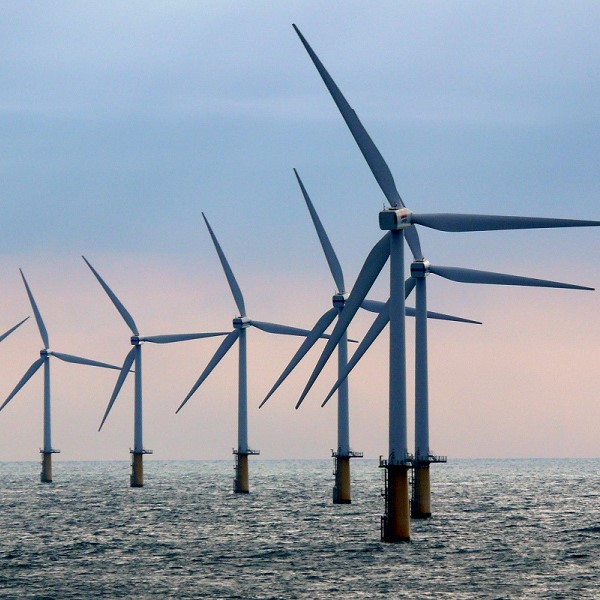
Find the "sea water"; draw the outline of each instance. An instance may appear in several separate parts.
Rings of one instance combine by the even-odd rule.
[[[250,458],[251,494],[233,494],[233,461],[145,462],[146,487],[132,490],[128,485],[129,465],[125,462],[55,462],[53,484],[40,484],[38,463],[0,463],[0,597],[5,599],[130,598],[451,598],[546,598],[559,599],[600,598],[600,459],[451,460],[447,465],[432,465],[433,519],[412,522],[412,542],[390,545],[380,541],[380,516],[383,511],[381,471],[376,460],[352,460],[353,504],[332,505],[332,463],[328,460],[269,461]]]

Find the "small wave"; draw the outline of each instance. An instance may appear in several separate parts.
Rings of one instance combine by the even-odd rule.
[[[578,530],[577,531],[585,533],[600,533],[600,526],[590,526],[592,527],[588,527],[582,528]]]

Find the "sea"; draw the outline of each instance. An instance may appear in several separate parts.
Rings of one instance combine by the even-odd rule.
[[[0,462],[0,599],[181,598],[292,599],[297,598],[526,599],[600,599],[600,459],[455,460],[432,466],[433,518],[412,522],[412,542],[393,544],[380,542],[380,517],[383,511],[382,474],[375,459],[352,460],[353,502],[349,505],[332,505],[332,462],[328,460],[250,460],[251,494],[233,494],[233,461],[146,461],[144,488],[130,489],[128,462],[54,462],[54,484],[40,484],[38,462]]]

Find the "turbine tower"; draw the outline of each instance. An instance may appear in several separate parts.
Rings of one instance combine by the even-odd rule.
[[[238,388],[238,446],[233,452],[236,458],[234,489],[235,493],[249,493],[249,479],[248,456],[260,454],[258,450],[251,449],[248,443],[247,381],[247,363],[246,328],[254,327],[268,333],[299,336],[308,336],[312,333],[307,330],[268,322],[252,320],[247,317],[244,301],[241,290],[219,243],[206,217],[203,212],[203,217],[224,271],[235,302],[240,314],[233,319],[233,330],[225,338],[194,385],[177,410],[178,413],[197,390],[237,340],[239,343]],[[328,338],[329,336],[322,333],[316,337]]]
[[[424,259],[415,225],[419,225],[443,231],[459,232],[560,227],[599,226],[599,221],[488,215],[458,214],[417,214],[407,209],[398,192],[391,171],[356,114],[298,28],[293,26],[330,93],[390,206],[379,213],[379,228],[387,232],[370,252],[347,301],[345,309],[337,323],[300,400],[304,398],[386,262],[390,257],[390,297],[389,302],[390,336],[389,359],[389,439],[388,458],[380,463],[387,475],[386,511],[383,517],[382,540],[390,542],[410,540],[410,517],[408,491],[408,468],[412,465],[407,446],[406,408],[406,366],[404,292],[404,241],[405,237],[416,262]]]
[[[130,452],[132,456],[132,469],[130,480],[130,487],[142,487],[144,483],[143,460],[144,454],[152,454],[151,450],[144,449],[143,442],[143,410],[142,387],[142,361],[141,346],[143,342],[163,344],[227,335],[227,332],[192,333],[186,334],[172,334],[141,337],[134,319],[108,285],[86,258],[82,257],[102,287],[133,334],[130,339],[132,347],[120,368],[120,373],[99,428],[101,430],[123,385],[133,365],[135,373],[134,392],[134,445]]]
[[[119,370],[120,367],[68,354],[61,353],[50,350],[49,336],[40,312],[22,270],[20,271],[44,346],[40,353],[40,358],[33,363],[0,407],[0,412],[33,376],[43,364],[44,368],[44,399],[43,422],[43,448],[39,451],[42,455],[42,469],[40,478],[42,483],[51,483],[53,479],[52,468],[52,455],[60,451],[52,448],[51,429],[51,396],[50,373],[50,358],[54,357],[65,362]],[[4,337],[14,331],[20,324],[4,335]]]

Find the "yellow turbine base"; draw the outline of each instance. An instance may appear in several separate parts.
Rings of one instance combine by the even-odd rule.
[[[143,454],[134,452],[132,455],[132,470],[130,478],[130,487],[143,487],[144,483],[143,460]]]
[[[351,504],[351,488],[350,465],[350,457],[346,456],[336,456],[336,469],[335,486],[333,490],[333,503],[342,504]]]
[[[248,454],[237,454],[236,476],[234,482],[234,493],[249,493],[249,479]]]
[[[431,496],[430,473],[430,468],[429,464],[415,466],[413,477],[413,497],[411,503],[411,518],[424,519],[431,517]]]
[[[42,469],[40,479],[42,483],[51,483],[53,479],[52,468],[52,453],[44,452],[42,455]]]
[[[388,487],[386,501],[386,518],[383,536],[383,541],[393,543],[397,542],[410,541],[410,512],[408,471],[408,467],[404,465],[388,465]]]

